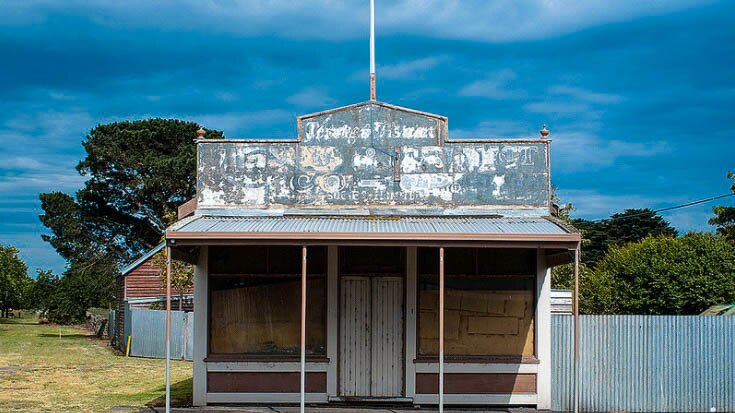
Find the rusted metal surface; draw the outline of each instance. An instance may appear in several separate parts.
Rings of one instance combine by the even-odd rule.
[[[430,214],[426,207],[436,207],[449,210],[461,207],[481,207],[502,209],[506,215],[512,216],[517,207],[536,216],[548,214],[549,199],[547,158],[548,140],[522,140],[510,142],[448,141],[446,118],[375,102],[369,102],[298,118],[299,139],[292,143],[271,142],[199,141],[198,172],[198,208],[202,210],[223,209],[255,210],[282,209],[341,209],[358,206],[369,209],[394,208],[393,214],[419,213]]]

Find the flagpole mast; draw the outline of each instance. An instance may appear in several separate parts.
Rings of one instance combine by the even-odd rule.
[[[375,41],[374,18],[374,0],[370,0],[370,100],[375,102],[376,98],[376,91],[375,56]]]

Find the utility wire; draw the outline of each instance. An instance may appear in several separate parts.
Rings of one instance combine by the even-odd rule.
[[[709,202],[720,199],[732,196],[735,196],[735,192],[731,193],[720,195],[699,200],[677,205],[644,212],[630,215],[625,215],[595,220],[592,220],[592,222],[598,222],[614,220],[631,218],[645,215],[654,214],[661,212],[679,209],[688,207]]]

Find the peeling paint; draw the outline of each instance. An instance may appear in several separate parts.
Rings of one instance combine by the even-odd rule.
[[[508,211],[542,211],[548,208],[549,191],[546,141],[500,142],[458,142],[446,141],[446,119],[373,104],[364,104],[312,116],[300,121],[299,142],[287,143],[263,142],[200,142],[198,162],[198,202],[200,208],[256,208],[260,209],[317,208],[368,208],[372,211],[410,211],[435,207],[445,211],[487,206],[502,207]]]

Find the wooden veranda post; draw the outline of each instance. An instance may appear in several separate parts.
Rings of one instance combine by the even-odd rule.
[[[442,247],[439,251],[439,367],[438,382],[439,413],[443,413],[444,399],[444,271],[444,248]]]
[[[579,326],[579,271],[580,251],[581,245],[578,243],[575,250],[574,265],[574,287],[573,296],[574,318],[573,357],[574,389],[574,398],[573,409],[574,413],[579,413],[579,407],[580,392],[579,385]]]
[[[166,249],[166,323],[165,327],[166,343],[166,357],[165,388],[165,409],[166,413],[170,413],[170,388],[171,384],[170,379],[170,370],[171,366],[170,363],[171,319],[171,272],[172,267],[171,256],[171,249],[167,244]]]
[[[300,355],[301,359],[300,364],[300,412],[305,413],[305,377],[306,351],[305,347],[306,343],[306,321],[307,277],[307,246],[302,246],[302,266],[301,289],[301,326],[300,349]]]

